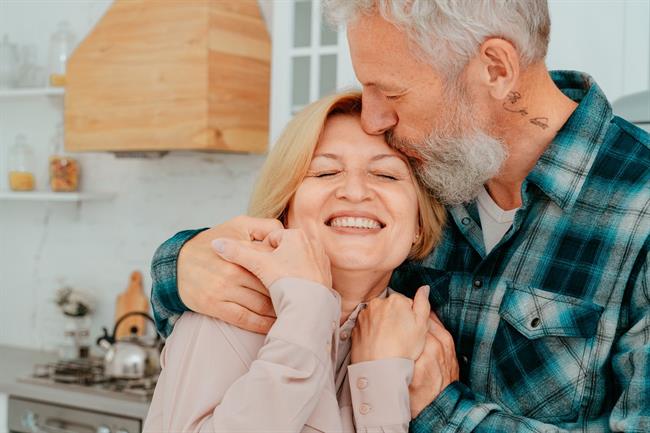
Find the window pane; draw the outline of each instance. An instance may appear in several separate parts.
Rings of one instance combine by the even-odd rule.
[[[332,28],[332,27],[326,20],[323,13],[321,16],[320,42],[321,46],[333,45],[337,45],[338,38],[338,34],[336,30]]]
[[[333,92],[336,90],[337,76],[337,54],[320,55],[320,74],[319,93],[320,97]]]
[[[294,47],[305,47],[311,45],[311,24],[312,2],[308,0],[297,0],[294,4]]]
[[[302,56],[292,58],[292,95],[291,99],[293,107],[299,107],[305,105],[309,102],[310,63],[310,56]]]

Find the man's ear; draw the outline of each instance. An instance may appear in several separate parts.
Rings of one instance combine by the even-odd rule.
[[[513,44],[506,40],[499,38],[489,38],[481,46],[477,58],[481,71],[480,76],[483,83],[487,88],[490,95],[497,100],[505,99],[509,92],[513,91],[519,79],[520,69],[519,53]]]

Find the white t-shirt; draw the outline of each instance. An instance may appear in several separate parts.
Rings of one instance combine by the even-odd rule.
[[[486,254],[488,254],[503,237],[511,226],[514,219],[515,214],[518,209],[506,210],[501,209],[494,201],[484,187],[477,198],[478,209],[481,223]]]

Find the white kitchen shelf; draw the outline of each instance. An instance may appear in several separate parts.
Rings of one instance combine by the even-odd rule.
[[[39,201],[62,202],[78,202],[85,201],[108,200],[113,199],[114,193],[98,192],[76,193],[69,193],[59,192],[61,193],[42,191],[16,192],[12,191],[0,191],[0,201]]]
[[[65,92],[64,87],[44,87],[40,88],[20,88],[4,89],[0,89],[0,98],[4,99],[13,98],[35,97],[42,96],[63,96]]]

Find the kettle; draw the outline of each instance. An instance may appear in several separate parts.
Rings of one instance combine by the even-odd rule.
[[[97,339],[97,344],[107,351],[104,357],[104,372],[109,377],[119,379],[138,379],[157,375],[160,371],[160,355],[162,344],[160,335],[156,334],[155,340],[151,343],[142,338],[137,336],[137,327],[132,327],[130,336],[116,341],[115,335],[120,324],[128,317],[139,315],[143,316],[155,325],[153,318],[144,312],[134,311],[126,314],[119,318],[114,326],[113,333],[109,335],[107,328],[103,328],[103,335]]]

